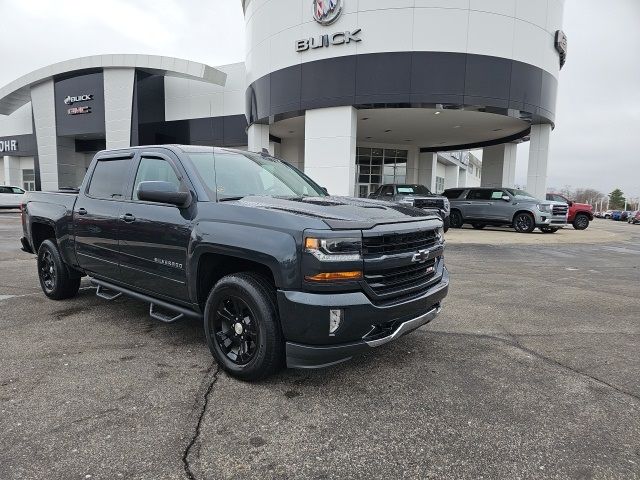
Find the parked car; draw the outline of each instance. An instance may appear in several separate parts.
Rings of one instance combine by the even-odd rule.
[[[622,218],[622,213],[624,212],[617,210],[615,210],[611,212],[610,218],[615,221],[620,221]]]
[[[510,225],[519,233],[531,233],[536,227],[546,233],[553,233],[567,225],[567,218],[568,206],[563,203],[541,200],[522,190],[507,188],[458,188],[445,190],[443,195],[447,197],[451,204],[450,222],[452,228],[460,228],[465,224],[470,224],[476,229],[481,229],[488,225]]]
[[[25,191],[21,188],[13,186],[0,186],[0,208],[6,209],[19,208],[23,199]]]
[[[94,158],[78,193],[28,192],[22,208],[23,250],[37,253],[37,272],[44,295],[57,301],[77,294],[81,277],[88,274],[100,297],[109,301],[123,294],[150,304],[150,316],[168,324],[189,316],[203,321],[208,346],[221,367],[235,376],[249,381],[264,377],[285,365],[300,368],[320,368],[348,360],[356,354],[387,343],[435,319],[450,285],[444,262],[443,222],[435,213],[375,200],[327,196],[324,190],[296,168],[270,156],[229,149],[188,146],[147,146],[99,152]]]
[[[637,211],[632,214],[634,215],[630,215],[628,219],[628,222],[634,224],[639,224],[640,222],[640,211]]]
[[[608,210],[604,212],[603,213],[603,218],[607,219],[611,219],[613,211],[612,210]]]
[[[409,205],[421,209],[436,210],[444,222],[444,231],[448,231],[450,224],[450,205],[449,200],[445,197],[433,194],[426,186],[415,184],[389,184],[380,186],[374,193],[369,195],[369,198],[381,200],[390,201],[404,205]]]
[[[588,204],[578,203],[568,199],[563,195],[556,193],[547,193],[546,198],[547,200],[565,203],[569,206],[567,221],[577,230],[582,230],[586,229],[594,218],[593,207]]]

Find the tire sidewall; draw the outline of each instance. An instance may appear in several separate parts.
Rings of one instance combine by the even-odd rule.
[[[452,210],[450,214],[450,227],[453,228],[458,228],[456,229],[462,228],[464,223],[462,215],[458,210]]]
[[[573,225],[574,229],[579,230],[584,230],[588,228],[589,224],[589,219],[586,215],[582,214],[578,214],[574,220]],[[582,219],[583,219],[584,223],[583,225],[580,225],[578,221]]]
[[[43,241],[38,250],[37,259],[38,277],[41,288],[44,294],[50,299],[59,300],[72,296],[71,291],[66,291],[71,287],[66,284],[70,281],[68,270],[62,259],[57,246],[52,240],[48,239]],[[41,259],[45,251],[50,253],[56,272],[56,278],[54,288],[48,291],[44,284],[40,271],[40,265]],[[80,282],[76,280],[77,284]],[[74,290],[77,292],[77,288]]]
[[[533,216],[533,215],[526,213],[518,213],[514,218],[513,224],[513,228],[519,233],[531,233],[535,228],[535,220]],[[530,227],[526,229],[520,229],[517,225],[517,219],[523,216],[526,216],[530,221]]]
[[[225,370],[237,377],[248,379],[255,376],[255,372],[260,368],[267,355],[268,342],[267,337],[268,333],[265,323],[273,315],[268,303],[262,296],[261,292],[245,280],[237,277],[225,277],[212,289],[205,305],[204,322],[205,334],[210,351],[220,366]],[[247,305],[257,325],[258,333],[257,351],[249,363],[242,365],[235,364],[227,357],[218,344],[212,331],[215,312],[220,301],[228,294],[241,298]]]

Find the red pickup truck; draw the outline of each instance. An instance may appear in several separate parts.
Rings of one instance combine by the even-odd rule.
[[[567,223],[571,223],[576,230],[582,230],[586,229],[594,218],[592,206],[588,204],[578,203],[571,201],[561,194],[553,193],[549,193],[545,196],[547,200],[567,203],[569,207],[568,214]]]

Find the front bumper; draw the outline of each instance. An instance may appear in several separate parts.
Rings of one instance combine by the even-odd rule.
[[[355,355],[390,342],[432,321],[439,314],[442,301],[448,293],[449,277],[447,270],[443,268],[442,278],[423,294],[405,301],[388,305],[376,305],[362,292],[339,294],[314,294],[303,292],[278,292],[278,300],[283,331],[286,341],[287,366],[291,368],[322,368],[349,360]],[[338,308],[344,310],[344,318],[340,327],[333,336],[329,334],[329,310]]]
[[[568,224],[566,215],[553,215],[549,213],[539,212],[535,212],[536,227],[544,227],[563,228],[567,226]]]

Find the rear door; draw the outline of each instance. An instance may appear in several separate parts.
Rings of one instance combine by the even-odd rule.
[[[491,189],[471,189],[468,193],[466,199],[460,202],[462,214],[465,219],[487,220],[489,208],[491,204]]]
[[[82,190],[79,194],[74,208],[73,219],[76,254],[79,265],[91,275],[101,278],[110,279],[119,279],[119,252],[118,239],[119,219],[125,194],[125,186],[129,181],[133,164],[134,153],[129,153],[124,156],[106,156],[98,159],[89,173],[90,177],[87,185],[83,185]]]
[[[136,164],[134,179],[128,186],[127,197],[119,224],[119,231],[122,277],[125,282],[138,289],[172,299],[188,301],[186,274],[188,249],[192,227],[191,216],[195,206],[190,209],[182,209],[173,205],[142,201],[137,198],[137,186],[144,181],[167,181],[193,190],[177,158],[174,154],[167,150],[157,151],[151,149],[147,152],[142,152]]]

